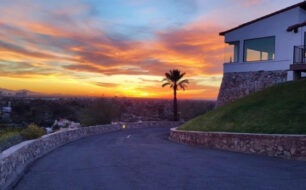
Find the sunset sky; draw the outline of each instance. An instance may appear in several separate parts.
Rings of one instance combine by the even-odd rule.
[[[13,89],[26,89],[40,93],[73,95],[163,98],[171,98],[172,92],[167,88],[161,88],[161,81],[165,72],[170,69],[177,68],[187,73],[186,78],[190,79],[191,84],[187,90],[179,92],[179,98],[204,98],[215,99],[217,95],[222,76],[222,65],[224,61],[224,47],[223,38],[217,34],[222,31],[293,4],[302,0],[51,0],[0,0],[0,88]]]

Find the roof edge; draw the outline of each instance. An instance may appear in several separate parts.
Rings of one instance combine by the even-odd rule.
[[[304,0],[304,1],[293,5],[288,7],[275,12],[269,14],[258,18],[253,20],[240,25],[237,25],[239,26],[233,28],[219,33],[220,36],[224,36],[225,34],[238,29],[240,28],[251,24],[264,19],[278,14],[292,9],[297,7],[301,7],[301,8],[306,10],[306,0]]]
[[[287,32],[291,32],[297,30],[298,28],[306,26],[306,19],[304,22],[300,23],[290,26],[287,28]]]

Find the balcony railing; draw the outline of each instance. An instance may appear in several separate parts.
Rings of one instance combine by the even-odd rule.
[[[306,64],[306,45],[302,46],[294,46],[294,51],[293,64]]]

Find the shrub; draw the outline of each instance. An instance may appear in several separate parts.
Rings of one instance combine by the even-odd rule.
[[[4,136],[0,136],[0,152],[10,147],[23,141],[22,138],[19,134],[20,133],[15,133],[11,132],[11,133],[3,135]]]
[[[55,125],[51,128],[55,131],[60,129],[61,127],[57,124]]]
[[[0,128],[0,152],[12,146],[21,142],[22,142],[23,139],[22,138],[20,135],[21,128],[15,128],[9,127],[7,128]]]
[[[39,127],[35,124],[30,124],[27,128],[21,131],[21,135],[23,138],[28,140],[38,138],[45,134],[45,130],[44,129]]]
[[[0,130],[3,129],[9,128],[11,126],[9,124],[5,123],[0,123]]]
[[[69,127],[69,123],[67,123],[62,127],[64,128],[68,128]]]

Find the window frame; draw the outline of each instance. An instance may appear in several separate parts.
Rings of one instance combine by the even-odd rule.
[[[243,43],[243,62],[247,63],[252,62],[263,62],[275,60],[276,50],[276,36],[274,35],[272,36],[261,37],[255,38],[245,39]],[[246,47],[245,45],[246,41],[253,40],[264,39],[267,38],[274,38],[274,57],[273,59],[263,60],[259,60],[247,61],[246,58],[246,53],[245,49],[246,51],[245,47]]]
[[[234,46],[233,49],[233,61],[231,62],[224,61],[227,63],[232,63],[230,64],[239,63],[240,61],[240,54],[241,44],[240,40],[234,40],[236,41],[224,42],[228,45],[232,45]],[[234,61],[235,55],[235,45],[233,44],[237,43],[238,44],[237,57],[237,61]]]
[[[304,31],[304,47],[306,47],[306,31]]]

